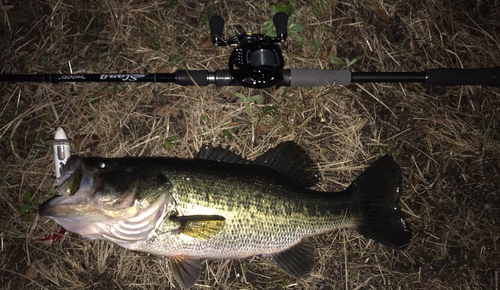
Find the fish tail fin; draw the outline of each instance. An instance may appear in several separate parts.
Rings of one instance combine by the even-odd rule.
[[[390,247],[396,249],[404,249],[410,242],[412,235],[410,226],[406,221],[405,217],[399,206],[399,200],[402,188],[402,172],[397,162],[391,155],[387,154],[376,161],[357,178],[346,190],[352,194],[359,204],[361,213],[361,217],[356,230],[364,236],[372,239]]]

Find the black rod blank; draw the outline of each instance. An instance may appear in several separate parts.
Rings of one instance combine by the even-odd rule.
[[[351,83],[384,82],[419,82],[423,83],[426,81],[427,75],[425,72],[416,73],[406,72],[399,73],[395,72],[354,72],[352,74]]]
[[[411,72],[358,72],[352,73],[352,77],[351,82],[355,83],[376,82],[419,82],[434,86],[447,86],[474,85],[500,87],[500,67],[489,67],[491,68],[468,69],[452,69],[448,68],[442,69],[430,69],[423,72],[419,72],[415,73]]]
[[[347,85],[351,83],[395,82],[400,83],[417,82],[435,86],[475,85],[500,87],[500,67],[490,67],[492,68],[469,69],[432,69],[421,72],[352,72],[348,70],[293,69],[282,70],[284,80],[279,86],[304,87],[309,87],[333,85]],[[50,82],[54,84],[62,82],[143,82],[174,83],[184,86],[196,85],[205,86],[212,84],[219,86],[237,85],[231,75],[229,70],[219,70],[211,73],[206,70],[198,70],[186,71],[180,70],[173,73],[152,73],[138,74],[122,73],[98,74],[0,74],[0,82]]]
[[[62,82],[175,82],[176,79],[175,74],[141,74],[119,73],[112,74],[20,74],[0,75],[0,82],[50,82],[54,84]]]

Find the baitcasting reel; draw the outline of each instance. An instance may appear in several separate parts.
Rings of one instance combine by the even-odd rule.
[[[211,33],[211,39],[214,46],[225,46],[223,45],[237,46],[229,58],[229,71],[234,81],[243,86],[255,88],[263,88],[277,85],[283,81],[283,74],[284,60],[280,48],[275,44],[285,42],[287,35],[287,26],[288,16],[282,12],[274,14],[273,21],[276,28],[277,37],[272,37],[262,34],[244,34],[235,36],[225,41],[221,38],[224,25],[224,20],[219,16],[213,16],[209,21]]]

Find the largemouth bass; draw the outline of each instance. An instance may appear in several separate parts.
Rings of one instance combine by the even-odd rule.
[[[194,159],[129,157],[123,158],[87,158],[72,156],[63,168],[57,189],[59,194],[40,205],[40,214],[53,220],[64,228],[85,238],[111,241],[125,248],[170,257],[170,265],[175,278],[184,289],[192,286],[200,275],[200,259],[233,259],[259,255],[269,256],[272,262],[294,277],[305,277],[314,267],[314,245],[308,237],[340,228],[352,228],[369,238],[395,249],[403,249],[411,240],[411,230],[399,206],[402,180],[402,171],[392,156],[387,155],[378,159],[347,188],[341,192],[320,192],[309,189],[319,181],[318,169],[309,156],[294,142],[285,142],[269,150],[253,161],[244,158],[226,149],[203,146]]]

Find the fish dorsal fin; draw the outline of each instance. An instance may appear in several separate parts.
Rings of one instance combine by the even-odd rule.
[[[192,238],[203,240],[210,239],[221,231],[224,227],[225,223],[225,219],[223,216],[215,215],[193,215],[191,216],[173,216],[169,217],[170,220],[176,222],[180,223],[179,229],[177,230],[179,234],[183,234]]]
[[[201,263],[199,259],[187,257],[182,255],[178,255],[170,257],[170,263],[172,272],[176,280],[180,285],[181,287],[185,289],[189,288],[194,285],[196,281],[200,275]]]
[[[282,252],[270,255],[271,260],[276,266],[280,267],[283,271],[292,276],[296,278],[302,278],[311,272],[313,268],[315,263],[314,258],[314,252],[315,248],[313,242],[307,238],[303,238],[299,243],[288,249]]]
[[[238,164],[249,164],[252,162],[249,160],[244,158],[230,150],[220,147],[214,147],[210,144],[208,145],[203,145],[198,153],[195,157],[197,159],[211,160],[213,161],[229,163]]]
[[[315,185],[320,181],[319,172],[317,167],[308,154],[298,145],[292,141],[290,141],[281,143],[275,147],[267,151],[256,159],[253,163],[273,169],[282,173],[289,177],[291,181],[292,181],[299,186],[306,187],[310,187]]]

